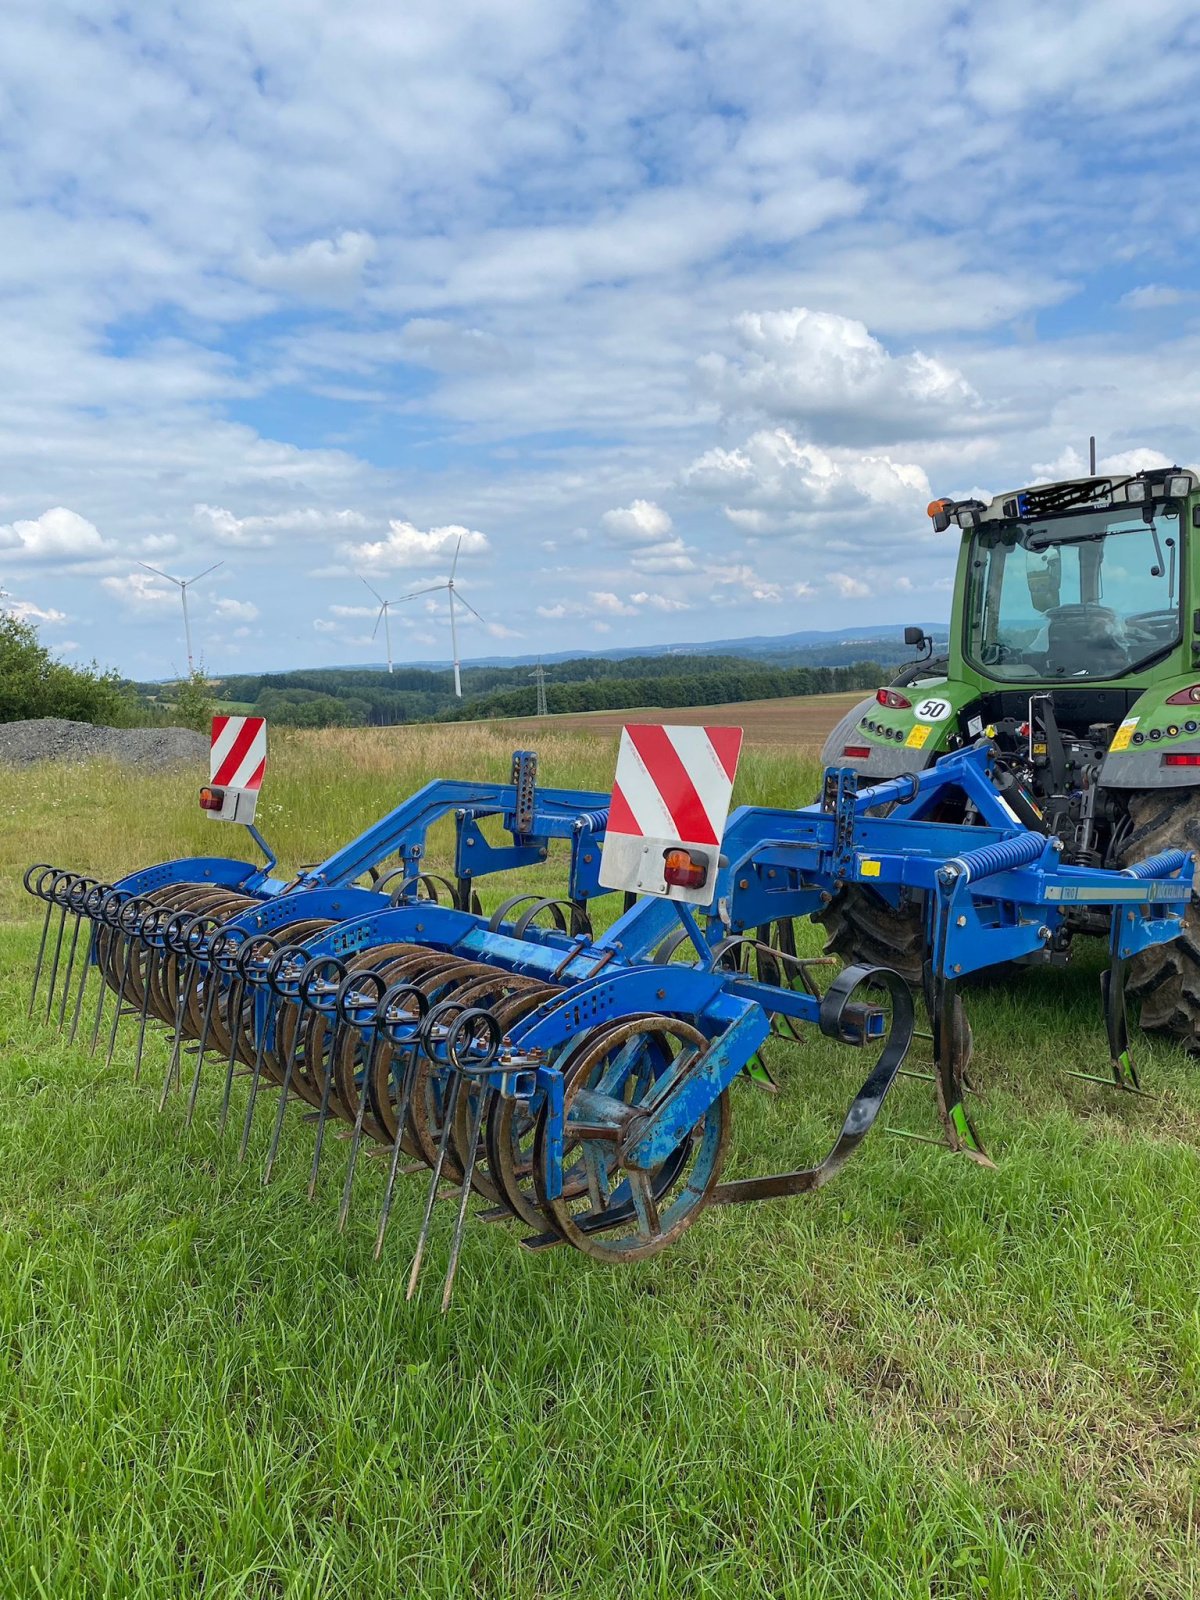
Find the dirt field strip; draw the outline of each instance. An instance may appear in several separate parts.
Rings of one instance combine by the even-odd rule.
[[[865,691],[753,701],[702,707],[670,708],[654,707],[510,719],[492,725],[509,728],[527,738],[530,730],[600,734],[617,734],[625,724],[667,723],[715,725],[732,724],[744,727],[747,744],[788,746],[798,749],[819,749],[828,733],[845,712],[865,698]]]

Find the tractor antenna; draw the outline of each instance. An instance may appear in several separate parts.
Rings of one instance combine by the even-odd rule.
[[[1089,441],[1089,475],[1093,477],[1096,475],[1096,441],[1095,436],[1090,436]]]

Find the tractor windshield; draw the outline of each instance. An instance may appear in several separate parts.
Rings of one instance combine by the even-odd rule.
[[[1177,502],[1147,506],[1123,506],[1049,518],[980,526],[972,537],[967,598],[967,655],[993,678],[1018,680],[1111,679],[1130,673],[1178,643],[1181,631],[1180,511]]]

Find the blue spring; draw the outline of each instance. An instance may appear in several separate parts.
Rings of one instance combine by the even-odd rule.
[[[1186,852],[1179,849],[1169,849],[1124,869],[1123,875],[1139,879],[1146,879],[1173,874],[1187,866],[1192,857]]]
[[[990,875],[1031,863],[1040,857],[1046,845],[1046,839],[1038,834],[1026,832],[1008,839],[988,844],[954,859],[949,865],[956,865],[968,881],[977,881]]]

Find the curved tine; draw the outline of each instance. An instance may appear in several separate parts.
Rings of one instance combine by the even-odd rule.
[[[126,997],[131,964],[132,941],[136,934],[142,919],[150,909],[150,904],[144,897],[131,897],[122,904],[117,912],[116,927],[123,936],[120,946],[121,954],[121,974],[107,1047],[105,1065],[107,1069],[112,1061],[118,1027]]]
[[[373,1255],[376,1262],[380,1258],[393,1202],[405,1127],[407,1120],[420,1044],[420,1026],[429,1009],[428,1000],[423,991],[412,985],[399,983],[391,993],[391,1000],[386,1009],[383,1027],[384,1036],[395,1052],[394,1059],[403,1061],[399,1080],[396,1113],[396,1134],[393,1141],[388,1173]],[[414,1029],[406,1020],[405,1025],[411,1029],[403,1038],[397,1037],[396,1029],[402,1019],[391,1015],[402,999],[406,1002],[410,998],[415,1002],[417,1025]]]
[[[63,983],[56,1026],[60,1034],[64,1025],[77,951],[81,926],[85,912],[87,895],[95,885],[95,880],[83,877],[75,880],[68,897],[68,907],[74,917],[67,967]]]
[[[96,920],[106,929],[115,932],[117,928],[116,917],[121,906],[131,898],[128,892],[114,887],[100,900]],[[94,1017],[89,1050],[89,1054],[94,1056],[97,1047],[104,1006],[109,986],[108,976],[101,963],[96,1011]]]
[[[164,1111],[173,1079],[181,1087],[181,1054],[184,1022],[193,984],[203,955],[206,941],[219,930],[220,924],[216,919],[201,912],[189,920],[180,931],[179,938],[184,960],[183,972],[177,974],[177,986],[173,1042],[158,1109]]]
[[[244,1161],[247,1154],[252,1123],[262,1071],[271,1007],[271,996],[267,984],[267,974],[272,960],[280,948],[278,940],[269,935],[261,935],[244,948],[239,958],[247,982],[259,989],[267,990],[267,999],[260,1016],[256,995],[254,999],[255,1052],[248,1097],[238,1155],[239,1163]],[[265,946],[267,957],[266,971],[260,973],[250,972],[247,968],[246,953]]]
[[[339,969],[340,976],[334,997],[335,1022],[330,1034],[327,1046],[323,1052],[323,1066],[324,1072],[312,1163],[307,1194],[310,1201],[315,1197],[320,1163],[332,1089],[334,1059],[338,1050],[343,1022],[343,992],[357,980],[358,974],[348,974],[344,963],[336,958],[325,958],[330,967]]]
[[[222,970],[230,977],[228,1012],[229,1049],[217,1132],[223,1135],[227,1123],[245,999],[246,981],[244,962],[248,951],[255,939],[247,930],[235,930],[243,936],[232,951],[223,951],[221,959]]]
[[[82,966],[76,997],[68,1042],[74,1045],[81,1017],[85,992],[92,965],[93,946],[98,937],[98,929],[94,926],[88,935],[88,951]],[[99,924],[99,909],[105,898],[112,890],[112,885],[97,883],[89,892],[85,901],[85,913],[92,924]]]
[[[502,1029],[493,1012],[477,1007],[464,1011],[451,1026],[446,1041],[447,1054],[455,1072],[456,1083],[463,1072],[481,1076],[490,1070],[500,1050]],[[488,1091],[481,1081],[477,1086],[475,1107],[472,1111],[463,1166],[463,1181],[452,1239],[441,1304],[443,1315],[448,1311],[458,1264]]]
[[[366,1083],[374,1069],[374,1063],[379,1047],[382,1011],[390,991],[385,979],[376,971],[369,970],[355,974],[360,991],[364,984],[376,990],[374,1005],[368,1018],[352,1021],[361,1035],[365,1027],[369,1027],[371,1035],[364,1063],[363,1078],[359,1089],[346,1175],[338,1218],[338,1232],[344,1231],[349,1211],[358,1152],[361,1140],[367,1099]]]
[[[268,982],[280,1000],[290,1000],[296,1003],[297,1014],[286,1054],[284,1073],[282,1078],[274,1125],[262,1181],[265,1187],[270,1182],[277,1157],[302,1026],[301,997],[306,993],[304,981],[309,967],[316,962],[301,945],[288,945],[275,955],[268,972]],[[289,969],[286,978],[284,974],[285,964]]]
[[[43,884],[59,870],[48,864],[38,863],[27,868],[23,878],[24,887],[32,895],[45,903],[45,912],[38,951],[36,958],[27,1013],[27,1019],[32,1017],[44,959],[53,907],[51,895],[43,891]],[[33,880],[36,875],[36,886]]]
[[[208,956],[209,962],[205,983],[205,1001],[198,1041],[196,1065],[189,1093],[184,1125],[185,1130],[191,1127],[197,1101],[205,1051],[207,1044],[217,992],[220,987],[220,958],[230,946],[231,931],[219,928],[209,941]]]
[[[52,905],[59,907],[59,919],[48,987],[44,1021],[49,1022],[52,1010],[70,896],[78,877],[76,873],[64,871],[56,875],[51,882],[50,892]]]
[[[143,992],[140,1013],[135,1061],[134,1082],[139,1081],[146,1033],[151,988],[150,975],[150,951],[163,948],[156,941],[160,939],[166,924],[172,914],[169,908],[163,907],[151,912],[142,922],[139,929],[139,938],[146,944],[148,956],[146,973],[143,982]]]
[[[442,1110],[443,1121],[434,1168],[427,1196],[423,1219],[411,1267],[406,1293],[406,1300],[411,1300],[415,1293],[420,1270],[431,1227],[432,1214],[441,1180],[451,1131],[455,1119],[462,1077],[458,1072],[452,1071]]]

